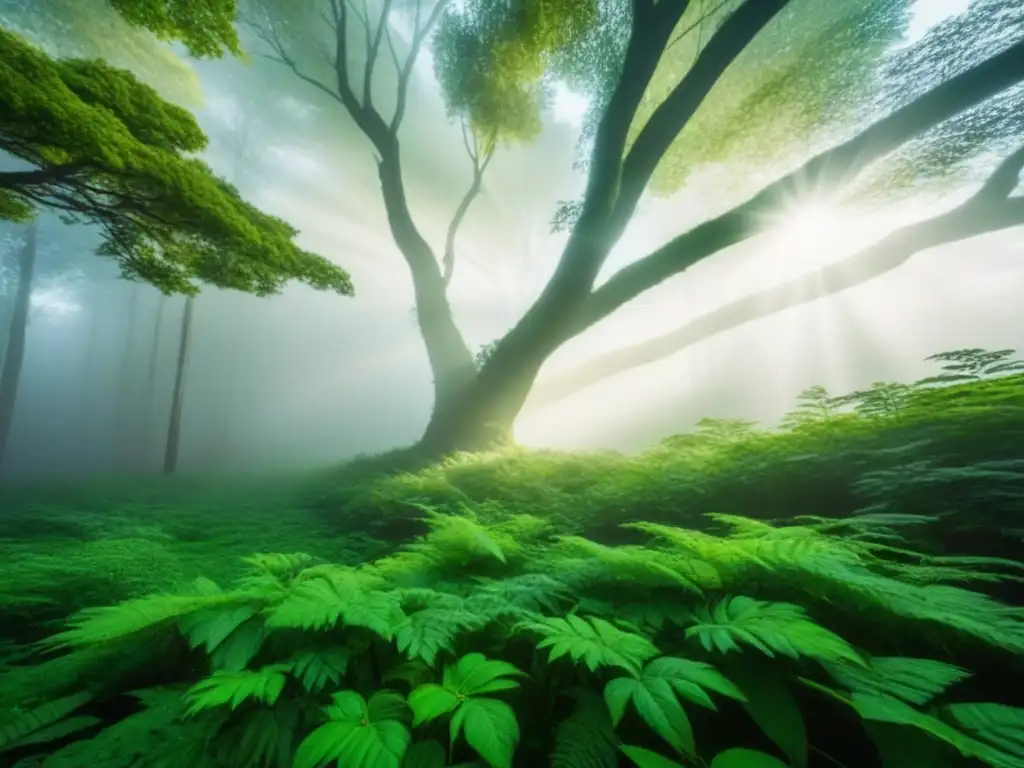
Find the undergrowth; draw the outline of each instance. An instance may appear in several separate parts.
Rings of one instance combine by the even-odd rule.
[[[715,515],[717,534],[648,522],[634,525],[644,544],[609,546],[575,536],[553,536],[550,523],[527,514],[487,525],[472,514],[446,515],[427,509],[430,532],[394,554],[356,567],[325,563],[303,554],[263,554],[247,558],[248,574],[227,588],[202,578],[188,589],[85,610],[42,645],[62,656],[11,670],[1,691],[0,750],[27,762],[47,753],[44,768],[275,768],[337,765],[341,768],[441,768],[453,765],[613,768],[628,759],[645,768],[679,765],[720,768],[835,765],[892,767],[962,765],[962,757],[1000,768],[1024,767],[1024,708],[964,697],[972,672],[962,664],[972,650],[1003,659],[1008,674],[1024,651],[1024,613],[964,587],[972,582],[1019,578],[1022,565],[997,559],[928,556],[905,548],[903,532],[928,521],[906,515],[874,514],[839,521],[817,518],[776,526],[747,518]]]

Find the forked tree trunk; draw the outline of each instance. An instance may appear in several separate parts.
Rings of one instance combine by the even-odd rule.
[[[19,274],[7,345],[0,377],[0,463],[2,463],[6,450],[14,415],[26,347],[27,327],[30,313],[31,297],[37,250],[37,225],[34,221],[28,229],[25,243],[19,254]]]
[[[182,321],[175,380],[164,458],[163,474],[174,474],[177,469],[179,455],[185,385],[194,311],[195,296],[187,296]]]

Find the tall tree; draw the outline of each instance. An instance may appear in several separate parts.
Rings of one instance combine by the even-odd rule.
[[[195,305],[195,296],[186,296],[182,318],[175,372],[175,377],[172,395],[171,409],[164,454],[163,467],[164,474],[176,473],[179,459],[186,379]]]
[[[11,316],[7,345],[0,374],[0,464],[4,459],[13,421],[26,348],[26,341],[37,252],[37,225],[33,223],[27,227],[25,238],[18,252],[18,271],[13,310]]]
[[[54,209],[69,219],[97,225],[105,235],[99,254],[116,260],[126,278],[148,281],[164,292],[195,294],[197,281],[262,295],[274,294],[289,280],[300,280],[317,289],[352,294],[349,275],[322,257],[302,250],[293,242],[297,232],[283,221],[263,213],[243,200],[232,186],[215,176],[204,163],[190,156],[206,147],[206,139],[191,113],[164,100],[130,73],[97,60],[55,59],[7,29],[0,28],[0,149],[20,161],[17,168],[0,170],[0,218],[24,222],[38,209]],[[179,3],[154,0],[119,0],[114,4],[132,19],[147,23],[161,36],[181,36],[196,53],[209,54],[238,47],[229,22],[178,19],[179,12],[190,12]]]
[[[760,233],[765,218],[810,188],[819,196],[836,192],[875,163],[911,150],[940,164],[945,157],[927,142],[946,125],[1010,93],[1024,78],[1024,41],[1017,35],[967,37],[954,48],[956,56],[929,67],[930,50],[912,52],[924,62],[919,84],[889,88],[878,98],[883,55],[897,42],[906,22],[906,0],[855,0],[836,4],[799,0],[557,0],[525,0],[512,6],[497,0],[472,0],[456,5],[380,0],[373,9],[356,0],[326,0],[298,5],[281,0],[249,0],[245,16],[276,59],[312,87],[336,100],[373,146],[391,233],[412,274],[420,325],[434,374],[435,406],[420,446],[432,453],[482,446],[510,428],[546,359],[563,344],[644,293],[695,264]],[[445,297],[444,264],[420,232],[407,199],[399,135],[415,60],[432,33],[437,69],[450,110],[464,116],[474,131],[500,139],[527,139],[536,132],[551,77],[589,91],[594,102],[585,133],[587,185],[583,198],[560,206],[555,219],[571,232],[552,279],[518,323],[475,365]],[[644,195],[701,183],[695,172],[710,163],[727,163],[736,169],[734,187],[746,201],[693,226],[651,253],[597,282]],[[389,59],[395,87],[390,118],[381,107],[374,80]],[[1002,24],[1012,23],[1010,0],[987,0]],[[392,33],[402,19],[413,31],[400,55]],[[976,155],[985,143],[958,147],[957,163]],[[880,109],[867,109],[871,98],[881,103]]]

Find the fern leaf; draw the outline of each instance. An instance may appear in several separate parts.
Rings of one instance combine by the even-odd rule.
[[[338,647],[302,650],[294,655],[289,662],[290,671],[310,693],[319,693],[329,683],[337,685],[341,680],[349,663],[351,651],[342,645]]]
[[[616,678],[607,684],[604,691],[604,697],[614,725],[618,725],[624,717],[628,705],[632,702],[638,714],[649,727],[677,750],[693,756],[696,750],[692,727],[685,712],[668,681],[661,677],[634,677]]]
[[[68,629],[43,641],[43,647],[54,649],[100,644],[128,636],[160,626],[167,625],[188,615],[207,608],[223,608],[250,599],[236,594],[221,594],[206,596],[195,596],[157,595],[126,601],[115,606],[88,608],[81,611],[70,619]]]
[[[942,711],[944,718],[950,720],[973,737],[992,746],[1013,757],[1024,761],[1024,709],[993,703],[963,703],[947,705]]]
[[[542,618],[537,621],[520,624],[519,629],[536,633],[544,637],[537,645],[537,649],[550,647],[549,663],[567,655],[575,662],[582,662],[592,671],[608,666],[620,668],[635,673],[645,661],[658,654],[658,649],[646,638],[638,634],[621,630],[604,620],[596,617],[585,619],[571,614],[563,618]]]
[[[870,659],[866,666],[825,663],[825,669],[840,685],[854,693],[885,695],[893,696],[912,704],[923,705],[942,693],[949,686],[970,676],[966,670],[943,662],[927,659],[895,657],[876,657]]]
[[[237,672],[221,671],[215,673],[191,687],[185,695],[186,701],[190,704],[186,714],[193,715],[205,710],[227,705],[233,710],[246,700],[255,699],[270,706],[274,704],[283,691],[287,681],[286,674],[289,670],[288,665],[271,665],[258,670]]]
[[[470,696],[518,687],[518,683],[510,678],[526,676],[521,670],[505,661],[488,659],[481,653],[471,653],[460,658],[456,664],[445,666],[443,678],[444,687],[460,696]]]
[[[179,623],[179,628],[193,649],[204,645],[207,652],[211,653],[223,642],[242,624],[256,614],[258,610],[255,605],[238,605],[200,611],[182,618]]]
[[[273,628],[292,628],[310,630],[321,630],[333,627],[340,622],[345,625],[365,627],[386,639],[391,639],[394,628],[403,618],[397,594],[368,590],[361,575],[347,569],[335,568],[321,577],[307,578],[296,584],[269,616],[267,626]]]
[[[559,542],[568,550],[578,550],[607,569],[614,577],[626,580],[637,586],[658,587],[675,587],[699,596],[703,596],[703,587],[710,588],[719,585],[718,573],[709,565],[693,558],[677,558],[668,553],[643,547],[631,546],[609,547],[578,536],[562,536]]]
[[[900,700],[892,697],[854,693],[850,702],[861,717],[868,720],[890,723],[916,728],[952,746],[965,757],[977,759],[996,768],[1020,768],[1024,763],[1017,757],[1004,751],[965,734],[943,721],[914,709]]]
[[[409,615],[396,629],[395,638],[399,651],[406,654],[410,659],[420,658],[429,665],[433,665],[439,652],[453,650],[455,641],[459,634],[477,630],[485,626],[485,620],[468,611],[438,608],[432,609],[428,608]]]
[[[212,668],[216,670],[240,671],[246,668],[259,651],[266,637],[265,623],[262,616],[258,615],[252,617],[237,628],[215,649],[210,658]]]
[[[550,768],[617,768],[619,763],[617,748],[618,742],[608,710],[601,698],[588,691],[581,691],[575,712],[558,725],[555,734],[555,741],[550,760]]]
[[[0,752],[13,748],[18,743],[37,733],[54,725],[92,700],[92,695],[82,692],[51,701],[27,711],[14,711],[7,714],[0,726]]]
[[[701,608],[694,612],[698,623],[686,629],[687,638],[696,637],[707,651],[716,650],[721,653],[738,650],[741,643],[753,646],[771,658],[777,653],[793,658],[806,657],[827,662],[847,661],[856,664],[864,664],[853,647],[837,635],[810,620],[800,606],[787,603],[770,603],[743,596],[726,597],[712,608]]]

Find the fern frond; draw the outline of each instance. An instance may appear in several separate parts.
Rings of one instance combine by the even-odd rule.
[[[771,658],[777,653],[793,658],[804,656],[821,661],[863,663],[853,647],[840,637],[809,619],[802,607],[790,603],[766,602],[743,596],[725,597],[712,608],[702,607],[693,612],[698,623],[686,629],[686,638],[696,637],[706,650],[724,653],[739,649],[741,643],[753,646]]]
[[[365,627],[386,639],[391,639],[395,627],[404,617],[399,604],[399,596],[393,593],[367,590],[364,574],[348,569],[333,566],[330,570],[307,576],[305,572],[288,594],[272,611],[266,621],[269,628],[292,628],[310,630],[320,630],[333,627],[340,622],[347,626]]]
[[[57,724],[69,715],[91,701],[93,695],[82,692],[51,701],[26,711],[15,710],[7,712],[0,723],[0,753],[16,747],[21,742]]]
[[[646,660],[658,654],[658,649],[646,638],[638,634],[621,630],[605,620],[595,617],[586,619],[571,614],[563,618],[545,618],[517,625],[520,630],[536,633],[543,638],[537,645],[537,649],[550,648],[549,663],[567,655],[575,662],[583,662],[592,672],[601,667],[617,667],[636,674]]]
[[[454,610],[441,608],[433,609],[428,608],[409,615],[397,626],[395,634],[398,650],[411,659],[419,658],[429,665],[433,666],[440,651],[453,651],[456,639],[460,634],[481,629],[487,623],[486,619],[468,610]]]
[[[580,551],[586,559],[596,561],[606,568],[612,578],[626,580],[637,587],[675,587],[703,597],[703,588],[716,588],[721,583],[717,571],[709,564],[698,559],[673,557],[671,553],[638,546],[626,546],[610,547],[576,536],[562,536],[558,541],[566,551]],[[565,561],[565,565],[572,567],[571,561]]]
[[[329,683],[336,685],[340,682],[346,671],[351,655],[351,650],[343,646],[298,651],[287,663],[291,672],[301,683],[308,692],[317,694]]]
[[[283,691],[287,681],[286,673],[291,670],[288,665],[270,665],[257,670],[236,672],[218,671],[191,687],[184,696],[189,706],[186,714],[194,715],[205,710],[228,705],[232,711],[248,699],[255,699],[269,706],[274,704]]]
[[[514,617],[544,612],[555,613],[563,611],[572,600],[572,594],[566,584],[550,575],[538,573],[529,573],[498,580],[476,578],[477,585],[465,601],[466,610],[494,619],[506,616]]]
[[[601,698],[589,691],[579,691],[576,707],[572,714],[556,727],[554,747],[550,759],[550,768],[617,768],[619,761],[617,748],[619,743],[608,710]]]
[[[893,696],[912,704],[924,705],[940,694],[953,684],[970,676],[968,671],[953,665],[929,659],[894,657],[875,657],[868,660],[865,666],[828,663],[823,665],[828,673],[843,687],[852,692],[859,693]]]
[[[190,614],[209,608],[223,608],[247,603],[252,598],[236,593],[228,593],[219,595],[199,596],[156,595],[127,601],[114,606],[89,608],[82,610],[70,619],[68,629],[49,638],[41,643],[44,648],[55,649],[99,644],[122,638],[147,630],[169,624]]]
[[[944,720],[950,721],[972,737],[1024,762],[1024,709],[993,703],[961,703],[948,705],[942,709],[940,713]]]

